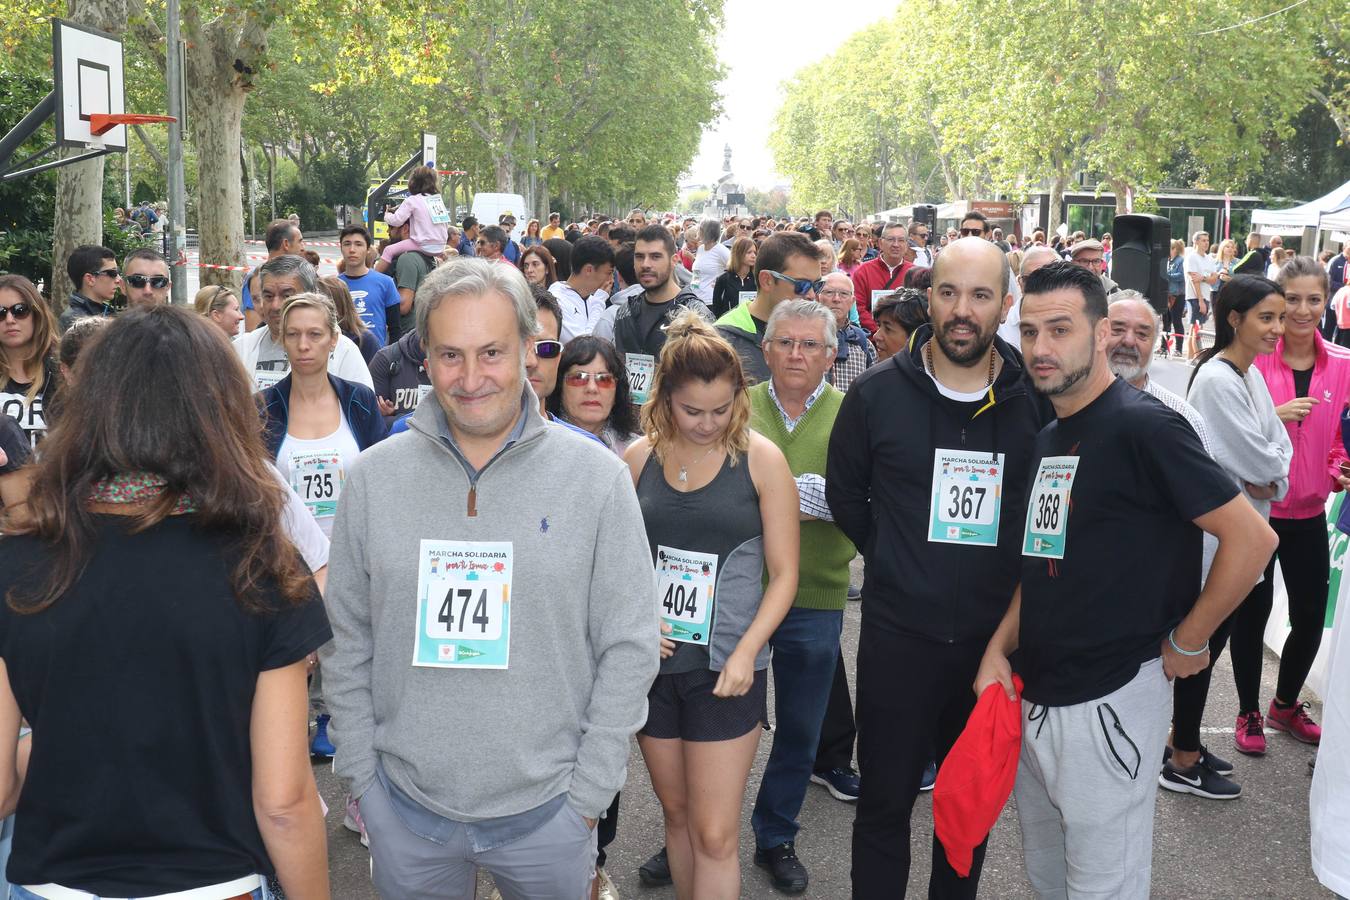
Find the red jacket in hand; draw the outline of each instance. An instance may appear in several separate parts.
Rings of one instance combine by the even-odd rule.
[[[1013,788],[1020,754],[1021,734],[1021,695],[1023,684],[1019,675],[1012,675],[1018,699],[1010,701],[1001,685],[995,683],[986,688],[978,700],[963,731],[942,763],[933,793],[933,814],[935,835],[942,842],[950,865],[962,877],[969,877],[974,849],[985,840],[1002,811]]]

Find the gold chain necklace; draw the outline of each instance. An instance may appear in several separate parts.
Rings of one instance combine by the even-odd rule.
[[[936,374],[931,347],[933,342],[937,338],[933,337],[924,345],[925,357],[925,363],[927,371],[936,379]],[[994,382],[997,356],[995,347],[991,346],[990,350],[989,369],[987,382],[982,390],[986,390],[992,386]]]

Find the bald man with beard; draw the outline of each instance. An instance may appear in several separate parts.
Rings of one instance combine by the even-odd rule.
[[[929,299],[930,324],[921,325],[889,364],[870,368],[853,381],[836,418],[828,453],[825,493],[837,524],[865,557],[862,622],[857,660],[856,703],[859,766],[863,777],[851,847],[854,900],[887,900],[904,894],[910,871],[910,819],[925,768],[935,759],[940,764],[964,726],[976,699],[971,688],[985,645],[1009,607],[1020,575],[1020,541],[1032,447],[1044,420],[1044,408],[1027,386],[1020,354],[997,334],[1012,302],[1011,274],[1005,255],[991,242],[972,236],[951,243],[936,259]],[[969,878],[958,876],[935,839],[927,897],[975,897],[985,844],[976,847]]]

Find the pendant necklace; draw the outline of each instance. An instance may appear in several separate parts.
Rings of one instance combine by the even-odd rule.
[[[687,483],[687,471],[688,467],[683,464],[680,464],[677,478],[680,483]],[[714,450],[719,446],[716,442],[703,454],[689,466],[694,466],[702,462]]]

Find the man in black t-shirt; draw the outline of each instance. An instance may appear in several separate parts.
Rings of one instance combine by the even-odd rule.
[[[1014,697],[1008,655],[1018,650],[1018,670],[1024,680],[1022,745],[1015,792],[1029,879],[1037,895],[1145,898],[1149,895],[1153,815],[1162,750],[1172,716],[1170,679],[1198,674],[1209,664],[1208,638],[1255,584],[1277,538],[1206,451],[1184,418],[1111,374],[1105,351],[1110,338],[1106,298],[1100,277],[1071,263],[1054,262],[1027,277],[1020,321],[1022,348],[1033,388],[1053,403],[1057,419],[1041,431],[1033,451],[1022,545],[1022,580],[1009,611],[990,643],[976,679],[976,693],[997,681]],[[1201,530],[1216,536],[1219,550],[1201,591]],[[1122,567],[1143,558],[1152,566],[1146,583],[1120,577]]]

